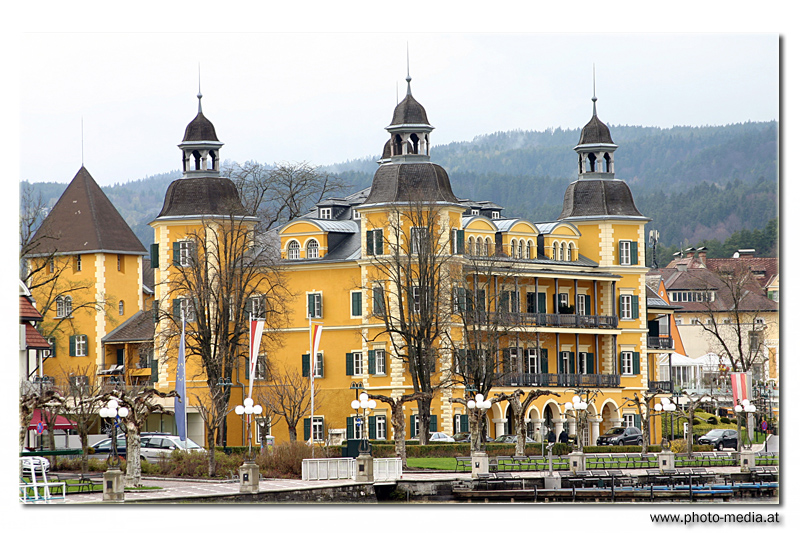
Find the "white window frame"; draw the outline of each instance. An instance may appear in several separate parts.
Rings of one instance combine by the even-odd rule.
[[[324,442],[324,435],[323,431],[324,425],[324,416],[314,416],[311,420],[311,438],[312,442]]]
[[[376,440],[387,440],[387,418],[385,414],[381,414],[379,415],[375,415],[376,429]]]
[[[526,352],[527,352],[527,363],[526,367],[527,373],[536,374],[541,373],[540,368],[540,363],[538,349],[536,348],[528,348]]]
[[[375,371],[376,375],[386,375],[386,353],[385,349],[374,349],[375,357]]]
[[[480,209],[471,208],[471,215],[474,216],[480,216]]]
[[[531,259],[532,253],[532,243],[530,240],[526,241],[526,259]]]
[[[258,355],[257,358],[254,375],[254,380],[267,380],[268,376],[267,367],[267,362],[266,355]]]
[[[623,427],[628,428],[635,427],[635,414],[631,413],[623,413],[622,417],[623,423]]]
[[[576,369],[577,373],[583,375],[588,375],[588,364],[589,356],[588,352],[578,352],[577,368]]]
[[[620,319],[625,320],[632,320],[632,295],[620,295]]]
[[[332,219],[332,208],[330,207],[324,207],[319,209],[320,215],[320,219],[326,219],[328,220]]]
[[[419,254],[424,238],[425,240],[428,236],[428,227],[415,227],[417,226],[410,228],[410,250],[411,254]]]
[[[88,354],[88,336],[79,334],[75,336],[75,357],[86,357]]]
[[[253,318],[265,318],[266,314],[265,297],[261,295],[255,295],[257,296],[252,296],[248,299],[250,304],[251,313]]]
[[[585,316],[591,314],[587,311],[590,311],[586,307],[586,295],[582,294],[577,294],[577,301],[576,314]]]
[[[271,421],[269,417],[258,417],[254,419],[256,431],[256,439],[259,444],[264,440],[263,437],[267,436],[271,436]]]
[[[491,218],[494,219],[499,219],[500,217],[500,212],[498,211],[492,211],[491,214]]]
[[[76,271],[82,271],[82,258],[81,254],[77,254],[76,257]]]
[[[187,267],[191,266],[192,248],[194,241],[188,240],[178,241],[179,255],[179,266],[183,267]]]
[[[124,315],[124,301],[122,300],[121,299],[118,303],[118,311],[120,316]]]
[[[312,292],[307,294],[314,297],[314,307],[312,310],[309,305],[309,307],[307,310],[307,318],[322,318],[322,292]],[[306,298],[307,303],[309,298]]]
[[[356,210],[358,209],[353,208],[352,210],[353,218],[354,220],[358,220],[362,218],[361,217],[360,211]]]
[[[316,259],[320,257],[320,246],[318,240],[311,238],[306,244],[306,259]]]
[[[356,352],[352,352],[353,358],[353,376],[361,376],[366,374],[365,369],[364,361],[363,352],[359,351],[354,351]]]
[[[509,347],[509,363],[511,372],[516,372],[517,369],[518,355],[520,353],[520,349],[517,347]]]
[[[300,260],[300,243],[296,240],[292,239],[287,244],[287,259],[292,260]]]
[[[384,288],[381,284],[377,284],[372,287],[372,300],[371,305],[372,311],[372,315],[381,317],[385,315],[387,311],[386,307],[387,307],[386,297]],[[381,309],[376,309],[376,301],[380,301]],[[380,293],[380,299],[376,298],[376,292]]]
[[[324,352],[317,352],[313,368],[314,378],[324,378]]]
[[[70,318],[72,315],[72,298],[69,296],[59,296],[56,300],[56,318]]]
[[[620,265],[627,266],[631,265],[631,241],[627,240],[619,240],[620,253],[619,255]]]
[[[365,420],[361,415],[351,415],[351,418],[353,418],[353,440],[364,440],[364,434],[368,435],[368,419]]]
[[[412,286],[412,292],[411,311],[416,314],[420,313],[421,309],[421,291],[419,286]]]
[[[634,352],[630,351],[622,351],[620,359],[621,363],[620,373],[625,376],[634,375],[633,366]]]

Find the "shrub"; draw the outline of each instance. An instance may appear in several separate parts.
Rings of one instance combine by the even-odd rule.
[[[693,421],[693,425],[698,425],[704,422],[702,420],[698,418],[694,418]]]
[[[670,450],[675,453],[684,453],[688,451],[688,447],[686,441],[683,439],[675,439],[670,444]]]
[[[718,422],[716,417],[712,416],[707,419],[707,423],[713,425],[717,425]]]
[[[723,424],[730,424],[731,422],[731,420],[727,417],[723,416],[720,418],[720,422]]]
[[[272,449],[264,449],[256,457],[256,461],[263,476],[273,478],[300,478],[302,474],[302,463],[303,459],[311,458],[312,452],[311,448],[304,443],[295,441],[273,445]]]

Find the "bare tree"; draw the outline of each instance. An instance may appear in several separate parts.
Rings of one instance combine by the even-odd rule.
[[[226,434],[224,413],[228,412],[230,388],[218,388],[219,383],[232,381],[234,369],[247,364],[250,317],[262,318],[266,321],[261,345],[266,348],[280,346],[280,336],[277,330],[285,324],[287,306],[291,299],[273,249],[273,243],[256,241],[252,219],[232,215],[227,217],[205,220],[200,230],[190,236],[192,245],[186,257],[174,257],[175,273],[168,278],[166,294],[172,305],[161,305],[160,318],[168,322],[161,341],[175,346],[179,339],[181,328],[181,313],[187,318],[186,358],[199,360],[198,370],[200,379],[206,379],[209,400],[215,404],[206,408],[213,416],[205,417],[207,435],[216,435],[217,440],[208,442],[209,448],[224,442]]]
[[[23,451],[25,437],[36,410],[47,409],[53,410],[58,409],[64,404],[65,400],[60,391],[50,383],[44,384],[35,384],[25,380],[20,380],[19,409],[20,424],[19,431],[19,451]]]
[[[295,163],[283,162],[270,166],[264,165],[254,161],[249,161],[240,166],[237,162],[223,169],[223,175],[230,178],[236,185],[246,209],[256,215],[260,219],[257,229],[261,234],[277,226],[307,213],[317,203],[325,197],[344,191],[346,187],[344,182],[338,175],[325,173],[306,162]]]
[[[403,407],[406,402],[415,401],[431,397],[430,393],[422,392],[414,392],[414,393],[402,395],[396,398],[382,395],[368,393],[369,398],[387,403],[390,407],[391,413],[391,421],[394,433],[395,451],[395,456],[400,458],[404,467],[407,465],[406,444],[406,428]]]
[[[746,263],[738,262],[730,266],[701,269],[697,269],[694,275],[703,292],[700,326],[711,340],[713,347],[722,358],[729,361],[733,372],[746,372],[759,369],[766,359],[764,352],[764,334],[767,323],[776,320],[778,304],[767,297]]]
[[[665,391],[657,390],[652,392],[642,393],[641,399],[638,392],[634,392],[633,397],[622,397],[626,401],[623,405],[630,405],[637,408],[638,413],[640,417],[643,435],[642,442],[642,453],[647,453],[647,448],[650,443],[650,427],[651,417],[658,412],[651,406],[651,401],[660,394],[664,394]]]
[[[310,414],[310,404],[311,388],[310,379],[301,375],[294,366],[284,365],[281,370],[270,374],[270,383],[261,385],[256,388],[257,402],[264,406],[266,412],[270,414],[273,423],[281,419],[285,420],[288,428],[290,441],[297,441],[297,427],[304,417]],[[318,383],[315,383],[314,388],[315,402],[322,400]]]
[[[226,417],[231,411],[227,406],[228,404],[220,399],[226,392],[226,387],[220,385],[212,387],[210,385],[208,394],[203,396],[195,395],[197,409],[204,424],[206,440],[208,447],[207,460],[209,476],[216,476],[216,447],[217,437],[220,430]]]
[[[73,371],[65,371],[62,377],[66,400],[66,408],[69,418],[74,421],[80,439],[82,451],[81,462],[81,471],[85,473],[88,469],[88,454],[89,446],[88,439],[89,431],[96,421],[96,416],[102,404],[101,396],[102,394],[101,385],[97,377],[94,365],[85,365],[77,368]]]
[[[525,455],[525,448],[527,433],[527,428],[525,422],[525,414],[529,406],[538,398],[544,396],[553,395],[559,397],[560,395],[551,391],[533,390],[527,393],[519,389],[509,394],[504,393],[495,395],[495,401],[500,401],[507,400],[512,410],[512,414],[514,421],[515,433],[517,437],[515,451],[516,455],[521,456]],[[528,394],[523,401],[519,398]]]
[[[417,398],[420,444],[427,444],[429,435],[430,409],[433,392],[448,384],[449,375],[441,371],[441,358],[449,354],[449,347],[442,347],[442,341],[452,322],[451,293],[453,280],[460,278],[460,264],[453,260],[450,238],[451,228],[447,214],[439,207],[430,203],[417,202],[395,207],[390,213],[387,239],[381,238],[380,247],[386,246],[385,254],[376,253],[370,256],[372,290],[378,285],[383,295],[382,305],[372,312],[384,325],[368,342],[383,336],[391,342],[394,356],[400,358],[407,366],[414,392],[428,393]]]
[[[120,388],[104,394],[100,398],[101,403],[106,404],[111,398],[116,399],[120,407],[126,407],[129,412],[127,417],[121,418],[126,439],[126,468],[125,487],[136,487],[141,486],[141,468],[140,437],[141,431],[145,426],[147,418],[152,414],[173,414],[157,402],[157,398],[168,398],[177,396],[177,392],[171,391],[164,393],[151,387],[121,386]],[[116,435],[112,433],[111,438],[116,440]]]
[[[694,440],[694,429],[695,410],[700,403],[708,401],[710,399],[709,395],[701,393],[690,393],[683,391],[681,397],[685,401],[677,403],[675,412],[679,420],[682,418],[686,419],[688,425],[687,446],[688,457],[692,457]]]

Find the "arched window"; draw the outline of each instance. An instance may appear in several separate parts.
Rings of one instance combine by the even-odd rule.
[[[467,253],[471,255],[475,254],[475,241],[474,239],[471,235],[468,240],[468,249]]]
[[[477,246],[475,255],[485,255],[484,250],[482,237],[478,237],[477,240]]]
[[[577,255],[575,251],[575,247],[573,242],[569,244],[568,253],[568,261],[576,261],[577,259]]]
[[[524,250],[524,244],[522,240],[520,240],[518,246],[518,250],[517,257],[521,259],[524,257],[524,253],[523,248]]]
[[[560,247],[560,251],[559,260],[562,261],[565,259],[566,245],[567,244],[562,242]]]
[[[410,137],[411,149],[411,153],[416,154],[420,153],[419,152],[419,140],[418,136],[414,133],[412,133]]]
[[[122,300],[120,300],[118,306],[119,311],[119,315],[124,315],[124,301]]]
[[[558,244],[557,242],[553,242],[552,251],[552,260],[557,260],[558,252]]]
[[[531,259],[532,255],[532,243],[529,239],[527,242],[526,251],[526,259]]]
[[[298,242],[293,240],[289,242],[287,249],[287,255],[288,259],[293,260],[300,259],[300,246]]]
[[[56,307],[57,305],[56,314],[57,318],[61,318],[70,317],[72,314],[72,298],[69,296],[59,296],[56,300]]]
[[[192,152],[192,156],[194,159],[194,170],[201,170],[201,156],[199,151],[196,150]]]
[[[488,256],[491,254],[493,254],[494,250],[492,244],[492,240],[488,237],[487,237],[484,243],[484,255]]]
[[[589,161],[589,172],[595,172],[596,170],[596,159],[597,159],[594,153],[590,153],[588,157]]]
[[[218,170],[218,164],[217,155],[215,151],[211,150],[209,152],[211,166],[210,164],[210,170]]]
[[[610,153],[605,153],[604,157],[605,163],[605,172],[610,172],[612,171],[611,162],[611,158],[609,154]]]
[[[510,255],[512,258],[516,257],[517,247],[516,249],[517,243],[516,239],[512,239],[511,241],[510,248]]]
[[[393,139],[393,144],[392,155],[401,155],[402,153],[402,146],[403,144],[401,136],[398,134],[396,134]]]
[[[310,239],[307,244],[306,249],[306,258],[308,259],[315,258],[319,258],[319,245],[318,241],[314,239]]]

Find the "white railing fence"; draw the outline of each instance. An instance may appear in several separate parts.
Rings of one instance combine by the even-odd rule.
[[[402,459],[395,457],[390,458],[375,458],[373,461],[373,473],[375,481],[399,480],[402,476]]]
[[[321,480],[356,479],[356,460],[352,458],[322,458],[320,459],[304,459],[302,463],[302,480]],[[373,473],[375,481],[387,481],[400,479],[402,475],[402,462],[400,458],[374,458],[373,463]]]

